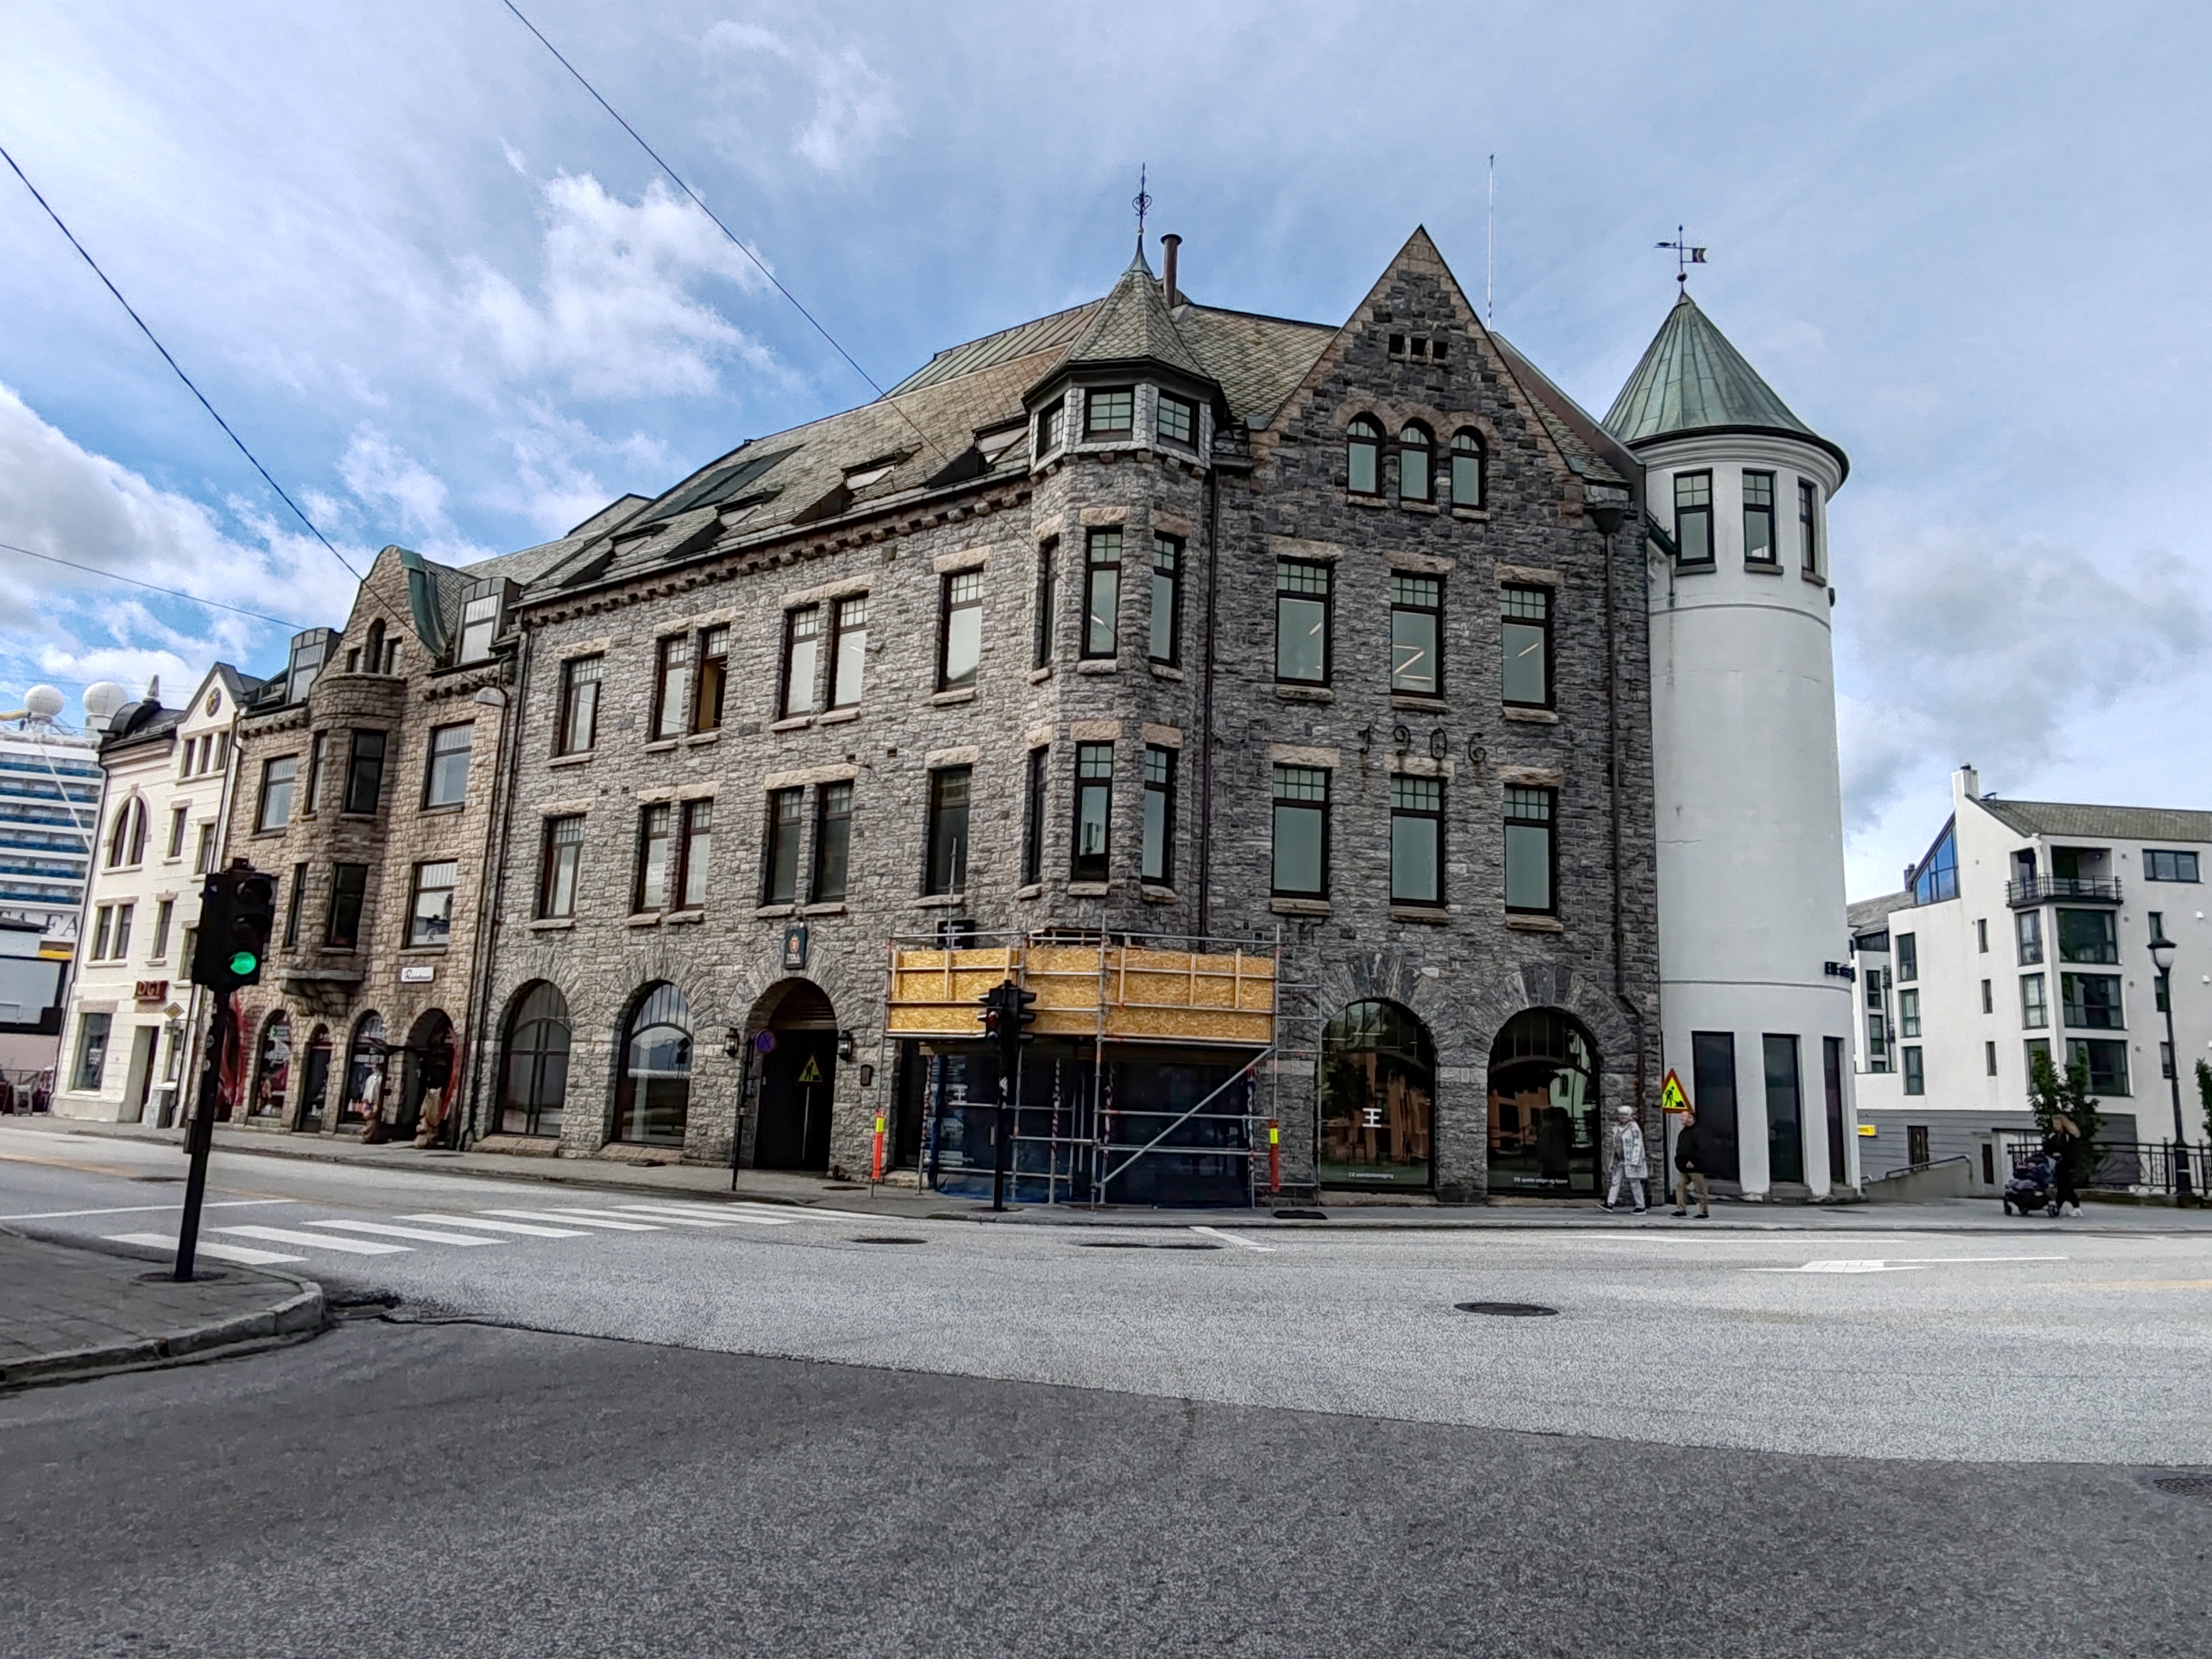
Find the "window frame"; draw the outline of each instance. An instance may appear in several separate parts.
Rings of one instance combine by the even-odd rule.
[[[2197,851],[2146,848],[2142,852],[2143,878],[2146,882],[2183,884],[2200,884],[2201,860]],[[2167,860],[2163,867],[2170,873],[2157,873],[2160,860]],[[2185,860],[2188,874],[2179,873]]]
[[[1200,434],[1200,412],[1196,401],[1162,389],[1156,395],[1154,432],[1156,441],[1187,450],[1195,450]],[[1164,416],[1171,406],[1184,412],[1186,433],[1177,435],[1168,431]]]
[[[805,817],[805,787],[789,786],[765,792],[759,904],[764,907],[797,904],[799,901]]]
[[[1182,564],[1186,539],[1154,532],[1150,576],[1150,610],[1147,620],[1146,647],[1149,662],[1165,666],[1181,665]],[[1159,652],[1164,589],[1167,636],[1165,654]]]
[[[1443,778],[1410,773],[1393,773],[1389,777],[1389,839],[1387,878],[1391,906],[1443,911],[1447,906],[1445,873],[1447,822]],[[1410,896],[1399,891],[1399,829],[1401,822],[1431,824],[1430,885],[1432,890],[1429,896]],[[1401,786],[1407,791],[1421,791],[1429,798],[1423,801],[1401,804]]]
[[[641,805],[638,817],[630,909],[631,915],[647,915],[665,912],[672,877],[670,864],[673,854],[674,816],[672,802],[658,802]],[[653,851],[657,842],[660,849],[658,893],[648,892],[647,881],[654,867]]]
[[[1083,600],[1079,656],[1082,660],[1112,660],[1118,657],[1121,580],[1127,540],[1121,526],[1095,526],[1085,531]],[[1100,609],[1099,599],[1102,585],[1112,595],[1105,608],[1103,645],[1099,641]],[[1111,549],[1111,557],[1101,557],[1101,549]]]
[[[1041,459],[1063,443],[1066,433],[1066,398],[1064,394],[1040,411],[1038,416],[1035,459]]]
[[[1073,882],[1103,883],[1111,879],[1115,744],[1112,741],[1077,742],[1070,843],[1069,879]],[[1096,822],[1102,833],[1096,851],[1086,851],[1084,838],[1088,807],[1095,795],[1100,803]],[[1103,766],[1100,771],[1086,769]]]
[[[1390,618],[1389,691],[1394,697],[1407,696],[1440,702],[1446,695],[1443,654],[1445,578],[1442,574],[1393,569],[1387,577]],[[1426,690],[1401,682],[1401,653],[1406,644],[1399,637],[1400,616],[1426,617],[1430,633],[1426,653],[1431,664]],[[1401,584],[1426,584],[1431,592],[1426,601],[1402,596]]]
[[[865,592],[836,598],[828,602],[830,607],[830,658],[827,676],[827,707],[832,710],[858,707],[865,695],[866,653],[869,633],[868,611],[870,595]],[[849,696],[846,695],[848,668],[851,680]]]
[[[974,767],[963,764],[934,768],[928,769],[922,884],[924,896],[952,896],[964,893],[969,842],[967,831],[973,817]],[[951,814],[957,811],[962,831],[949,848],[940,848],[940,836]],[[963,798],[956,804],[944,799],[956,776],[963,786]],[[943,880],[939,883],[939,850],[945,851]]]
[[[945,572],[941,577],[937,659],[937,689],[939,692],[969,688],[979,683],[982,652],[983,569],[979,566],[963,570]],[[976,640],[975,665],[963,676],[956,678],[951,674],[949,653],[956,614],[975,611]],[[963,584],[967,584],[973,597],[957,597]]]
[[[1808,579],[1822,579],[1818,526],[1818,486],[1814,481],[1800,477],[1797,481],[1801,548],[1801,574]]]
[[[1279,557],[1275,562],[1275,628],[1274,680],[1277,684],[1328,689],[1333,685],[1334,653],[1334,566],[1328,562]],[[1286,603],[1300,605],[1318,603],[1321,613],[1321,672],[1317,678],[1288,675],[1284,672],[1284,607]],[[1285,589],[1284,580],[1292,572],[1318,573],[1321,586],[1317,602],[1315,594],[1302,589]]]
[[[659,635],[654,644],[654,674],[648,742],[671,741],[684,737],[688,728],[692,639],[689,631]]]
[[[1331,769],[1275,763],[1271,770],[1271,799],[1270,893],[1273,897],[1328,902],[1332,876],[1334,779]],[[1310,890],[1283,886],[1283,821],[1285,812],[1316,814],[1319,825],[1319,853],[1316,886]],[[1285,787],[1310,788],[1314,779],[1319,780],[1319,795],[1285,794]]]
[[[604,653],[592,653],[568,658],[562,664],[561,693],[553,753],[556,757],[592,753],[596,748],[598,720],[605,659]],[[584,726],[580,742],[576,741],[579,712]]]
[[[696,647],[689,725],[690,733],[696,736],[720,730],[726,720],[727,710],[731,627],[726,623],[701,628]]]
[[[1382,451],[1385,429],[1379,421],[1364,413],[1355,416],[1347,423],[1346,444],[1346,488],[1349,495],[1377,499],[1382,497]],[[1363,487],[1359,481],[1362,464],[1356,452],[1364,447],[1368,451],[1364,465],[1369,482]]]
[[[2020,975],[2022,1030],[2047,1030],[2051,1024],[2046,974],[2041,971]]]
[[[1024,837],[1021,885],[1029,887],[1039,885],[1043,880],[1045,838],[1048,799],[1048,770],[1051,746],[1041,744],[1028,750],[1025,762]]]
[[[1435,465],[1437,448],[1435,437],[1424,422],[1413,420],[1402,425],[1393,447],[1398,460],[1398,486],[1395,497],[1401,504],[1408,501],[1433,505],[1436,499]],[[1420,490],[1417,494],[1407,488],[1413,475],[1408,471],[1408,460],[1418,454]]]
[[[1486,447],[1481,434],[1474,428],[1461,428],[1452,435],[1445,471],[1449,506],[1480,510],[1486,507]],[[1469,460],[1474,480],[1474,499],[1465,499],[1460,489],[1462,460]]]
[[[1514,785],[1505,787],[1502,801],[1504,836],[1504,908],[1508,915],[1557,916],[1559,907],[1557,814],[1559,789]],[[1516,905],[1512,901],[1512,830],[1540,829],[1545,837],[1547,902],[1543,906]],[[1543,811],[1541,817],[1527,815],[1534,798],[1541,798]]]
[[[1132,439],[1135,433],[1138,397],[1136,386],[1133,385],[1084,388],[1085,441]],[[1097,417],[1102,402],[1126,398],[1127,419],[1117,427],[1101,426]]]
[[[820,712],[817,686],[820,678],[823,633],[822,605],[818,602],[789,607],[784,611],[777,708],[778,720],[797,719]]]
[[[1673,475],[1674,532],[1678,568],[1706,569],[1717,563],[1711,468],[1680,471]],[[1690,544],[1684,527],[1688,521],[1702,519],[1702,539],[1705,550],[1703,557],[1691,557],[1685,550]],[[1703,491],[1703,501],[1684,500],[1686,485]]]
[[[362,915],[367,905],[368,866],[366,863],[334,862],[331,899],[326,909],[323,948],[338,951],[357,951],[360,947]],[[342,916],[348,918],[348,928],[342,938],[340,924]]]
[[[454,810],[466,807],[468,781],[472,758],[474,720],[433,726],[426,744],[425,767],[421,802],[422,810]],[[449,799],[441,799],[434,793],[439,781],[441,761],[449,762],[454,757],[452,750],[441,752],[438,744],[457,731],[467,734],[466,743],[459,751],[461,761],[459,793]]]
[[[342,809],[343,815],[375,817],[381,810],[381,779],[391,751],[389,732],[380,728],[355,727],[351,730],[345,792]],[[368,781],[369,805],[364,807],[359,804],[364,775]],[[374,752],[365,750],[365,743],[374,739]]]
[[[1178,750],[1166,744],[1146,744],[1144,749],[1139,870],[1140,884],[1172,890],[1175,880]]]
[[[696,913],[705,909],[712,865],[714,797],[696,796],[679,802],[674,822],[676,836],[669,891],[669,912]]]
[[[1549,710],[1556,708],[1555,641],[1556,594],[1551,587],[1535,584],[1513,583],[1499,585],[1500,637],[1500,700],[1504,707]],[[1542,649],[1541,669],[1544,696],[1538,702],[1508,696],[1505,664],[1516,659],[1506,649],[1509,630],[1518,628],[1540,632]],[[1534,617],[1513,611],[1516,595],[1534,595],[1540,605],[1541,616]]]
[[[304,911],[304,903],[309,866],[301,861],[292,866],[289,891],[286,898],[285,921],[281,936],[281,948],[290,950],[298,948]],[[167,902],[164,901],[165,910],[156,925],[162,939],[166,943],[168,922]]]
[[[1778,568],[1780,562],[1777,533],[1775,490],[1777,474],[1770,469],[1743,469],[1740,481],[1740,503],[1742,522],[1744,556],[1746,565],[1764,570]],[[1760,557],[1753,554],[1752,538],[1755,516],[1764,520],[1765,556]],[[1756,503],[1753,499],[1754,489],[1764,489],[1764,503]]]
[[[167,861],[182,860],[191,819],[191,804],[183,804],[172,807],[170,830],[165,857]]]
[[[2063,1030],[2092,1031],[2125,1031],[2130,1029],[2127,1023],[2123,975],[2118,974],[2060,972],[2060,1024]],[[2109,988],[2103,994],[2106,1000],[2095,1008],[2083,994],[2093,981]],[[2106,1016],[2103,1022],[2092,1018],[2094,1013]]]
[[[1055,654],[1056,562],[1061,538],[1056,535],[1047,538],[1038,544],[1036,580],[1033,593],[1033,636],[1032,668],[1041,669],[1051,666]]]
[[[541,832],[541,856],[534,915],[537,920],[574,920],[580,880],[586,814],[573,813],[546,817]]]
[[[817,786],[814,818],[814,842],[808,886],[809,902],[817,904],[845,902],[850,891],[850,854],[854,786],[853,780],[832,780]],[[841,867],[833,887],[828,877],[833,842]],[[842,824],[842,830],[833,831],[832,825]]]
[[[410,871],[410,895],[403,945],[404,950],[446,949],[451,941],[455,898],[459,884],[459,864],[455,857],[415,861]],[[446,896],[443,937],[434,939],[421,938],[426,919],[421,911],[424,896],[441,892]],[[451,879],[442,886],[426,885],[426,873],[441,869],[451,872]]]
[[[290,822],[296,788],[299,756],[294,754],[268,757],[264,763],[256,806],[254,825],[256,834],[284,830]],[[281,784],[282,816],[271,816],[272,791]],[[276,775],[280,766],[288,769],[281,780]]]
[[[1922,1097],[1926,1093],[1923,1052],[1921,1045],[1899,1046],[1900,1068],[1902,1078],[1902,1091],[1905,1096]]]

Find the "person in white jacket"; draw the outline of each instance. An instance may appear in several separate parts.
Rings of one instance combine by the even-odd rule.
[[[1647,1182],[1650,1174],[1644,1136],[1632,1107],[1624,1103],[1616,1109],[1615,1121],[1607,1136],[1613,1169],[1607,1196],[1602,1207],[1609,1212],[1619,1208],[1624,1182],[1629,1188],[1637,1215],[1647,1212]]]

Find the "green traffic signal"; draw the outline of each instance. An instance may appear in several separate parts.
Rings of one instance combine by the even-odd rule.
[[[254,973],[258,964],[258,957],[251,951],[241,951],[235,953],[229,958],[228,966],[232,974],[243,978]]]

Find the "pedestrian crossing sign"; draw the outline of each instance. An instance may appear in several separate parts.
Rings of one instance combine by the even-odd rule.
[[[1662,1107],[1664,1113],[1686,1113],[1692,1110],[1692,1104],[1675,1072],[1670,1068],[1666,1076],[1662,1089]]]
[[[797,1080],[802,1083],[817,1083],[823,1080],[816,1058],[810,1054]]]

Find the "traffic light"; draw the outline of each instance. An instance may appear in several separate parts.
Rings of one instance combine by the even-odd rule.
[[[254,870],[242,860],[209,876],[205,883],[191,973],[191,981],[223,994],[259,982],[267,945],[275,922],[276,878]]]
[[[1036,1016],[1029,1006],[1036,1000],[1036,994],[1009,981],[998,988],[1000,997],[1000,1010],[995,1035],[1000,1050],[1002,1071],[1010,1078],[1018,1067],[1021,1045],[1030,1039],[1025,1028],[1035,1022]]]

